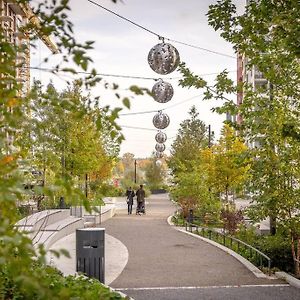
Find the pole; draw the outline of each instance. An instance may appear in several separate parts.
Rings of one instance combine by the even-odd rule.
[[[211,148],[211,125],[208,125],[208,147]]]
[[[135,168],[134,169],[135,173],[134,171],[134,182],[137,183],[137,162],[135,159],[134,164]]]

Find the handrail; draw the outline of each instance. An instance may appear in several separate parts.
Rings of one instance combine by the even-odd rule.
[[[189,226],[189,231],[192,232],[192,227],[196,228],[196,233],[200,235],[202,234],[203,237],[208,238],[212,241],[212,232],[216,233],[218,238],[220,234],[223,238],[223,245],[235,251],[232,247],[233,243],[233,241],[237,243],[238,250],[240,249],[240,245],[242,245],[246,248],[250,249],[250,257],[252,257],[252,251],[255,252],[255,257],[256,259],[258,254],[260,257],[260,262],[259,266],[262,266],[262,257],[266,259],[268,262],[268,273],[270,276],[271,270],[271,260],[268,256],[252,246],[238,239],[228,235],[222,232],[220,232],[212,228],[209,228],[185,221],[185,228],[187,232]],[[208,236],[204,236],[204,231],[208,231]],[[230,239],[230,244],[226,243],[226,238]],[[199,228],[201,228],[201,232],[199,232]],[[243,254],[238,252],[239,254],[243,256]],[[219,243],[218,239],[215,241]]]
[[[229,236],[225,234],[222,234],[229,238],[235,241],[240,243],[241,244],[242,244],[247,247],[250,248],[255,251],[262,256],[268,260],[271,260],[268,256],[259,250],[248,244],[236,238]]]

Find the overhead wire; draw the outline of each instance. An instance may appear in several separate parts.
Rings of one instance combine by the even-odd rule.
[[[131,75],[118,74],[100,73],[96,73],[85,71],[74,71],[76,72],[72,75],[80,74],[89,75],[93,75],[107,77],[114,77],[119,78],[134,79],[153,80],[158,80],[159,78],[148,77]],[[29,68],[34,70],[38,70],[48,72],[50,72],[54,74],[60,72],[71,73],[71,72],[66,70],[60,69],[42,68],[38,66],[30,66]],[[171,80],[175,80],[183,78],[181,77],[177,76],[179,77],[167,77],[164,79]],[[210,75],[214,75],[212,74],[207,74]],[[214,73],[217,74],[219,73]],[[205,73],[204,76],[206,75]]]
[[[161,109],[162,111],[165,110],[175,107],[184,103],[192,100],[199,97],[203,96],[203,92],[202,94],[194,96],[179,102],[169,106],[163,109]]]
[[[118,74],[102,73],[95,73],[96,76],[111,77],[121,78],[132,79],[154,80],[158,80],[160,78],[149,77],[147,77],[132,75]],[[30,66],[29,68],[33,70],[36,70],[48,72],[55,74],[59,72],[67,73],[71,72],[66,70],[61,69],[51,68],[44,68],[37,66]],[[89,75],[95,74],[93,72],[83,71],[76,71],[76,73],[72,75],[80,74]],[[209,73],[199,74],[200,77],[205,76],[216,75],[220,73],[221,72],[211,72],[213,73]],[[176,77],[164,77],[164,79],[169,80],[176,80],[184,78],[182,76],[178,76]],[[230,72],[228,73],[236,72],[236,70],[232,70],[227,72]]]
[[[150,128],[138,127],[134,126],[130,126],[118,125],[121,126],[123,128],[137,129],[142,130],[154,131],[158,131],[158,129]]]
[[[135,115],[146,114],[151,113],[158,112],[158,110],[150,110],[152,111],[147,111],[137,112],[127,113],[119,114],[119,116]]]
[[[130,23],[135,26],[140,28],[156,36],[161,40],[166,40],[183,45],[197,49],[226,57],[236,59],[236,57],[231,55],[216,51],[212,50],[202,47],[190,44],[166,37],[163,36],[139,24],[115,12],[92,0],[87,0],[87,1],[96,6],[101,8],[106,11]]]
[[[167,110],[187,102],[199,97],[203,96],[203,94],[199,94],[201,95],[198,95],[191,97],[179,102],[169,106],[168,107],[156,110],[146,111],[130,113],[127,113],[119,114],[119,116],[123,116],[136,115],[142,114],[153,113],[155,112]]]

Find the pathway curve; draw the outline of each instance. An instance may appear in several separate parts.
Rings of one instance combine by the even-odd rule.
[[[174,213],[175,207],[169,200],[167,194],[155,195],[148,198],[147,215],[128,215],[126,210],[118,210],[117,215],[103,224],[107,233],[117,238],[127,247],[129,254],[129,259],[127,264],[120,276],[110,284],[114,288],[133,296],[137,299],[151,299],[151,291],[153,291],[152,295],[156,295],[158,291],[170,290],[171,294],[177,289],[181,293],[185,289],[189,292],[201,288],[208,287],[221,288],[228,287],[267,285],[282,284],[280,280],[261,279],[257,278],[237,260],[225,252],[201,240],[176,230],[167,223],[167,217]],[[156,296],[152,299],[184,299],[186,298],[161,298]],[[281,290],[285,285],[280,285]]]

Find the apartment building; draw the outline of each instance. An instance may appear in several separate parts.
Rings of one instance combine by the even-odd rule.
[[[40,24],[39,19],[34,14],[32,10],[28,4],[20,4],[13,0],[0,0],[0,26],[5,39],[14,45],[17,50],[16,63],[16,80],[22,84],[22,89],[21,94],[22,96],[26,95],[30,87],[30,48],[29,35],[21,29],[30,22],[37,26]],[[48,36],[38,36],[50,50],[53,54],[58,52],[57,47]]]

